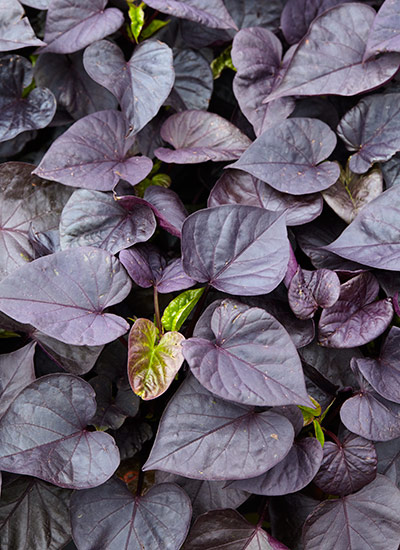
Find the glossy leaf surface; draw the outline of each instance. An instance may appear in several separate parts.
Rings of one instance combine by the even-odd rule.
[[[208,27],[225,29],[236,28],[236,25],[229,14],[222,0],[214,0],[212,4],[204,0],[149,0],[148,5],[154,9],[173,16],[181,18],[188,19],[197,23],[202,23]]]
[[[156,229],[156,221],[152,211],[147,205],[137,204],[130,210],[125,209],[111,194],[91,190],[79,189],[73,193],[63,210],[60,222],[60,243],[62,249],[89,246],[98,247],[109,251],[114,254],[139,242],[148,241]]]
[[[306,35],[298,45],[292,59],[280,84],[269,96],[267,101],[286,96],[300,95],[336,94],[345,96],[353,95],[373,89],[389,80],[397,71],[400,61],[400,57],[396,54],[391,54],[364,62],[364,55],[370,29],[375,17],[375,12],[370,6],[353,3],[344,3],[332,8],[313,21]]]
[[[136,47],[132,56],[129,61],[125,61],[123,51],[115,44],[108,41],[100,41],[93,44],[87,48],[84,54],[84,66],[91,78],[109,90],[118,100],[129,122],[129,131],[135,134],[145,126],[157,113],[159,109],[168,96],[174,83],[173,56],[171,49],[164,43],[157,41],[146,41]]]
[[[397,550],[400,539],[400,535],[397,512],[400,505],[400,491],[388,480],[382,476],[377,476],[376,480],[371,483],[356,493],[337,500],[324,500],[307,519],[303,532],[304,550],[336,550],[340,548],[355,550],[362,548],[366,550]],[[359,529],[362,521],[362,531]]]
[[[291,422],[284,417],[272,411],[255,413],[253,408],[225,401],[213,395],[200,385],[194,377],[189,377],[175,394],[166,409],[162,418],[153,448],[143,470],[157,469],[197,479],[221,480],[228,479],[242,479],[261,474],[272,467],[286,456],[293,442],[294,431]],[[175,420],[179,416],[179,423]]]
[[[44,40],[47,45],[41,48],[41,52],[65,53],[73,53],[102,38],[118,30],[124,22],[123,13],[115,8],[105,9],[108,0],[93,0],[89,3],[82,0],[52,0],[47,13]]]
[[[113,474],[119,463],[119,452],[112,437],[102,432],[87,432],[85,427],[95,413],[96,407],[94,392],[88,383],[72,375],[60,374],[44,376],[27,386],[14,400],[0,421],[1,431],[1,440],[0,466],[2,470],[38,477],[60,487],[73,488],[87,488],[102,484]]]
[[[263,210],[255,207],[239,205],[225,205],[196,212],[185,220],[182,230],[182,256],[183,268],[188,275],[199,282],[207,282],[217,289],[228,293],[242,295],[258,295],[270,292],[281,282],[286,272],[289,255],[289,245],[286,234],[285,220],[282,215]]]
[[[292,118],[281,122],[275,127],[270,128],[254,141],[237,162],[229,166],[247,172],[267,183],[279,191],[296,195],[300,195],[324,190],[334,184],[339,176],[339,168],[336,163],[328,162],[321,164],[332,152],[336,144],[336,136],[325,123],[316,119],[304,118]]]
[[[157,327],[151,321],[142,318],[136,320],[129,333],[128,364],[128,375],[132,390],[144,400],[154,399],[166,391],[184,361],[182,353],[182,342],[185,338],[178,332],[167,332],[159,339]]]
[[[216,114],[202,111],[189,110],[184,112],[175,114],[168,118],[161,128],[161,137],[169,144],[173,146],[175,151],[164,147],[156,149],[155,154],[163,162],[183,164],[189,164],[210,161],[223,161],[236,159],[244,152],[251,142],[249,138],[230,122]]]
[[[183,352],[192,372],[204,387],[219,397],[247,405],[264,406],[274,406],[291,404],[310,405],[305,387],[301,364],[295,347],[286,331],[279,322],[261,308],[250,308],[238,302],[225,300],[215,309],[208,324],[208,311],[198,322],[202,336],[207,329],[211,337],[196,337],[200,330],[195,328],[194,337],[183,343]]]
[[[309,271],[298,268],[291,280],[288,290],[288,299],[290,307],[297,317],[301,319],[308,319],[313,317],[315,312],[319,307],[326,308],[332,307],[338,299],[340,294],[340,282],[336,273],[332,271],[323,269],[315,271]]]
[[[188,290],[182,293],[171,301],[164,311],[161,321],[165,330],[179,330],[199,300],[204,291],[204,286],[203,288]]]
[[[4,414],[8,407],[21,390],[35,380],[35,376],[33,359],[35,351],[35,343],[29,343],[22,348],[10,353],[0,355],[0,370],[1,374],[0,387],[0,394],[1,398],[0,405],[0,417]]]
[[[190,524],[191,512],[191,507],[189,498],[181,488],[173,484],[162,484],[154,486],[143,496],[134,496],[120,480],[114,478],[101,486],[94,489],[75,493],[71,501],[71,520],[74,541],[81,550],[90,550],[94,547],[99,550],[118,550],[122,548],[139,547],[157,550],[179,550],[186,536]]]
[[[20,322],[31,324],[46,334],[64,342],[77,345],[99,345],[112,341],[127,331],[129,326],[124,319],[113,314],[103,313],[104,309],[123,300],[129,293],[131,286],[129,278],[118,260],[106,251],[88,247],[84,247],[64,251],[40,258],[21,267],[16,273],[0,282],[0,310]],[[36,283],[41,280],[41,286]]]
[[[135,139],[126,137],[129,131],[128,123],[121,112],[113,110],[107,110],[94,113],[79,120],[65,132],[52,144],[34,173],[41,177],[75,187],[81,187],[103,191],[110,191],[122,177],[133,185],[137,184],[151,171],[152,163],[147,157],[129,157],[128,152]]]
[[[398,0],[386,0],[381,6],[373,22],[368,38],[364,59],[365,60],[377,54],[385,52],[400,52],[400,21],[399,12],[400,4]]]

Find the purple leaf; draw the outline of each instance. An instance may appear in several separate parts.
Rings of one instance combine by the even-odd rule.
[[[339,299],[340,291],[340,282],[336,273],[330,270],[322,269],[315,271],[311,271],[303,270],[299,267],[291,280],[288,290],[288,299],[290,307],[297,317],[301,319],[307,319],[312,318],[319,307],[324,309],[332,307]]]
[[[267,4],[262,0],[224,0],[227,9],[240,29],[256,26],[271,30],[272,31],[277,31],[279,27],[279,19],[285,0],[270,0]]]
[[[340,235],[336,240],[324,249],[340,256],[368,266],[395,271],[400,271],[400,247],[398,243],[400,198],[400,186],[395,185],[365,206],[355,219]]]
[[[333,185],[339,177],[340,171],[338,164],[331,162],[321,162],[329,157],[336,145],[336,136],[328,126],[320,120],[308,118],[293,118],[281,122],[276,126],[267,130],[251,144],[238,161],[231,165],[230,168],[238,168],[266,182],[279,191],[296,195],[321,191]]]
[[[393,440],[385,442],[379,442],[375,445],[378,457],[378,472],[385,475],[390,479],[398,486],[400,485],[400,438],[398,438]]]
[[[1,374],[0,385],[0,418],[14,399],[20,392],[25,387],[35,380],[34,364],[33,360],[36,343],[30,343],[18,350],[10,353],[0,355],[0,370]]]
[[[148,241],[156,229],[156,221],[152,210],[147,206],[140,204],[133,204],[131,209],[126,209],[110,194],[90,190],[80,189],[75,191],[63,209],[60,222],[60,243],[62,249],[73,248],[83,246],[92,246],[105,249],[114,254],[139,242]]]
[[[246,521],[236,510],[227,509],[225,510],[215,510],[202,515],[196,521],[188,535],[182,550],[206,550],[228,548],[231,550],[253,549],[262,550],[287,550],[289,549],[262,529],[261,525],[254,526]]]
[[[40,129],[48,126],[54,116],[56,109],[56,100],[51,91],[46,88],[35,88],[26,97],[22,97],[23,91],[32,81],[33,73],[32,67],[28,60],[18,55],[12,54],[0,56],[0,142],[11,139],[25,131]]]
[[[46,334],[64,342],[77,345],[100,345],[114,340],[126,332],[129,326],[124,319],[113,314],[104,313],[104,309],[122,301],[129,293],[131,286],[130,279],[118,260],[109,253],[100,249],[84,247],[64,251],[43,257],[21,267],[14,273],[0,282],[0,310],[20,322],[29,323]]]
[[[231,300],[225,300],[214,311],[208,326],[211,338],[197,337],[196,328],[193,337],[183,343],[183,352],[192,372],[203,386],[219,397],[247,405],[264,406],[274,406],[292,404],[310,405],[305,386],[301,363],[295,347],[288,334],[279,322],[261,308],[252,308]],[[205,323],[200,319],[198,324]]]
[[[144,400],[154,399],[164,393],[169,387],[184,361],[182,350],[183,335],[175,331],[166,332],[162,336],[158,334],[158,330],[154,323],[147,319],[142,318],[136,320],[129,333],[128,350],[128,377],[133,392]]]
[[[2,543],[11,548],[35,548],[39,544],[45,544],[46,550],[58,550],[66,544],[70,538],[69,502],[71,493],[68,489],[59,488],[36,479],[19,476],[4,487],[1,497],[0,512],[0,536]]]
[[[344,142],[348,150],[356,152],[350,157],[349,167],[353,172],[361,174],[366,172],[374,162],[388,161],[394,154],[400,150],[400,113],[399,102],[400,94],[387,93],[389,94],[374,95],[364,98],[354,107],[345,114],[338,125],[337,132]]]
[[[384,332],[391,322],[393,315],[393,307],[390,299],[375,301],[379,291],[379,285],[375,277],[367,272],[359,274],[342,284],[339,298],[333,306],[322,311],[319,323],[319,343],[327,347],[350,348],[368,343]]]
[[[307,519],[303,529],[304,550],[336,550],[340,549],[353,550],[397,550],[400,540],[398,517],[398,511],[400,507],[400,492],[387,478],[379,475],[374,481],[356,493],[336,500],[326,500],[319,504]]]
[[[133,137],[127,139],[128,130],[128,123],[122,113],[114,110],[108,110],[95,113],[87,116],[74,123],[70,128],[54,141],[34,173],[43,178],[60,182],[73,187],[81,187],[103,191],[109,191],[117,184],[120,178],[127,180],[131,185],[135,185],[145,178],[152,168],[152,162],[146,157],[129,157],[129,150],[134,141]]]
[[[47,45],[40,49],[40,53],[72,53],[84,48],[93,42],[117,31],[124,24],[124,18],[122,12],[115,8],[104,9],[108,0],[92,0],[88,3],[84,0],[52,0],[49,6],[47,14],[44,40]]]
[[[25,15],[24,9],[17,0],[0,0],[0,19],[1,23],[0,30],[0,52],[14,50],[32,46],[41,46],[45,44],[36,37],[28,19]]]
[[[199,282],[206,282],[221,291],[245,296],[266,294],[278,286],[284,277],[289,259],[289,244],[286,234],[285,220],[282,214],[273,213],[256,207],[239,205],[226,205],[198,211],[188,217],[182,228],[182,256],[183,268],[188,275]]]
[[[51,0],[25,0],[21,1],[21,3],[27,6],[29,6],[39,10],[47,10]]]
[[[284,68],[281,61],[282,53],[282,45],[278,38],[269,30],[259,27],[254,28],[242,29],[234,38],[232,49],[232,61],[237,71],[233,83],[233,91],[243,113],[253,126],[256,135],[260,136],[262,132],[285,119],[290,115],[295,106],[294,101],[290,98],[281,99],[266,105],[261,102],[277,85],[281,79]]]
[[[313,20],[324,12],[336,5],[351,1],[352,0],[288,0],[283,9],[281,15],[281,28],[286,40],[290,44],[295,44],[299,42],[307,32],[310,24]]]
[[[83,60],[84,66],[90,77],[110,91],[118,100],[130,126],[128,131],[135,134],[145,126],[157,113],[171,91],[174,81],[173,57],[172,50],[164,43],[157,41],[146,41],[136,47],[132,56],[128,62],[125,59],[122,50],[115,44],[104,40],[93,44],[85,50]]]
[[[370,29],[375,16],[375,11],[370,6],[353,3],[349,4],[345,3],[337,6],[325,12],[312,22],[308,32],[299,44],[280,84],[267,98],[268,102],[280,97],[298,95],[313,95],[334,94],[348,96],[371,90],[385,83],[397,72],[400,61],[400,56],[396,54],[389,54],[379,58],[364,62],[363,58]]]
[[[40,232],[57,229],[59,224],[60,214],[71,193],[69,189],[50,182],[45,182],[31,174],[34,165],[18,162],[1,163],[0,170],[0,280],[36,257],[35,252],[29,237],[30,228]]]
[[[323,197],[328,205],[333,209],[336,214],[349,224],[354,220],[362,208],[383,192],[383,179],[381,169],[375,168],[361,176],[351,172],[347,165],[345,172],[343,169],[339,178],[335,184],[322,193]]]
[[[400,328],[395,326],[391,328],[389,333],[382,348],[378,359],[367,358],[363,358],[356,360],[357,366],[361,373],[376,391],[385,398],[400,404]]]
[[[323,459],[319,471],[314,479],[314,483],[325,493],[336,495],[346,495],[357,491],[375,479],[377,466],[377,457],[374,445],[373,443],[363,438],[348,432],[342,440],[337,443],[328,441],[325,442],[323,452]]]
[[[155,152],[156,157],[163,161],[168,163],[189,164],[210,161],[222,161],[238,159],[251,143],[250,139],[231,123],[217,114],[201,111],[191,110],[175,114],[168,118],[161,128],[161,137],[176,149],[158,148]]]
[[[153,286],[161,293],[167,293],[185,289],[192,286],[197,282],[192,279],[183,271],[181,259],[177,258],[167,265],[166,259],[154,245],[148,243],[136,245],[127,250],[121,251],[119,258],[126,269],[129,275],[135,283],[143,288],[149,288]]]
[[[385,399],[375,392],[367,387],[362,387],[361,390],[343,404],[340,411],[340,418],[348,430],[367,439],[375,441],[389,441],[400,436],[400,405]]]
[[[42,377],[29,385],[14,400],[0,421],[0,468],[6,471],[38,477],[60,487],[81,489],[103,484],[114,472],[119,464],[119,453],[114,441],[109,435],[102,432],[89,432],[84,429],[96,411],[94,392],[88,383],[80,378],[67,374],[55,374]]]
[[[291,422],[284,417],[272,411],[256,413],[253,408],[225,401],[211,394],[191,376],[184,383],[170,401],[162,417],[156,439],[149,457],[143,469],[157,469],[197,479],[221,480],[230,479],[243,479],[261,474],[271,468],[286,456],[292,446],[294,433]]]
[[[400,4],[399,0],[385,0],[381,6],[373,22],[368,38],[364,55],[364,61],[371,57],[384,52],[400,52]]]
[[[219,206],[225,204],[242,204],[250,206],[257,206],[275,212],[286,212],[286,224],[290,226],[301,225],[311,221],[321,214],[323,203],[320,194],[312,194],[299,197],[279,192],[264,182],[244,172],[229,169],[225,171],[216,183],[209,196],[208,203],[208,207]]]
[[[99,85],[90,78],[83,67],[82,54],[83,53],[79,52],[71,55],[50,54],[43,54],[39,56],[34,68],[34,77],[37,85],[49,88],[53,93],[57,101],[58,109],[62,108],[76,120],[90,114],[98,111],[117,108],[117,101],[113,95],[103,87]]]
[[[174,483],[182,487],[191,499],[193,511],[193,519],[195,519],[200,515],[211,510],[216,510],[224,508],[236,508],[246,501],[249,495],[245,492],[231,487],[225,487],[226,481],[218,481],[198,480],[186,478],[178,475],[160,471],[156,471],[156,482],[161,483],[165,482]]]
[[[323,456],[323,451],[319,442],[315,438],[309,437],[295,442],[288,454],[283,460],[270,470],[260,476],[254,478],[233,482],[233,487],[261,495],[276,496],[297,492],[302,489],[311,482],[318,471],[320,467]]]
[[[212,72],[209,63],[200,52],[188,49],[174,50],[174,62],[175,80],[173,88],[169,96],[166,100],[166,104],[171,106],[177,111],[182,111],[190,109],[207,110],[212,95],[214,82]]]
[[[226,8],[222,0],[215,0],[211,3],[205,0],[148,0],[147,5],[154,9],[166,14],[200,23],[212,28],[227,29],[237,29],[236,25]]]
[[[185,538],[190,525],[191,507],[189,498],[181,488],[173,484],[167,483],[153,486],[144,496],[134,496],[120,480],[110,479],[107,483],[99,487],[74,494],[71,500],[71,517],[73,538],[80,550],[121,550],[121,548],[131,548],[179,550]]]

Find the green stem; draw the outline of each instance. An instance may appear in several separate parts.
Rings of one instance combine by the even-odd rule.
[[[163,333],[163,329],[161,321],[160,311],[159,304],[158,296],[158,292],[155,286],[153,288],[153,294],[154,306],[155,316],[156,326],[159,332],[160,337]]]

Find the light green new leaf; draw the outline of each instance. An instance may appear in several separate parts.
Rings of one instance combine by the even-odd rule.
[[[232,46],[228,46],[220,55],[211,62],[211,68],[213,75],[214,80],[220,77],[224,68],[228,68],[236,72],[238,70],[234,67],[231,56],[231,52]]]
[[[185,291],[170,302],[164,312],[161,321],[165,330],[179,330],[197,303],[204,290],[205,287],[198,289],[193,289]]]
[[[133,391],[144,400],[154,399],[166,391],[184,361],[181,344],[184,339],[183,335],[178,332],[168,332],[159,339],[158,331],[154,323],[147,319],[141,318],[136,320],[129,333],[128,348],[128,378]]]
[[[315,433],[316,439],[318,440],[322,447],[324,447],[325,438],[324,435],[323,431],[319,422],[317,421],[319,420],[314,420],[313,422]]]
[[[298,407],[301,411],[303,415],[303,425],[305,426],[311,424],[311,423],[314,419],[315,418],[320,416],[321,414],[321,407],[319,403],[311,396],[309,396],[310,399],[314,405],[314,408],[309,407],[299,406]]]
[[[170,20],[168,20],[164,21],[159,19],[155,19],[144,29],[143,30],[140,39],[143,40],[149,38],[154,35],[157,31],[169,24]]]
[[[142,2],[139,6],[131,5],[129,7],[130,30],[136,42],[138,42],[139,36],[144,24],[145,18],[144,10],[145,4]]]

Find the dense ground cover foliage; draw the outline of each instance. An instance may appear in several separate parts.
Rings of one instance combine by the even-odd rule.
[[[2,475],[0,510],[0,549],[159,550],[255,549],[262,550],[398,550],[400,541],[400,275],[400,0],[353,2],[333,0],[148,0],[146,4],[129,0],[0,0],[0,468]]]

